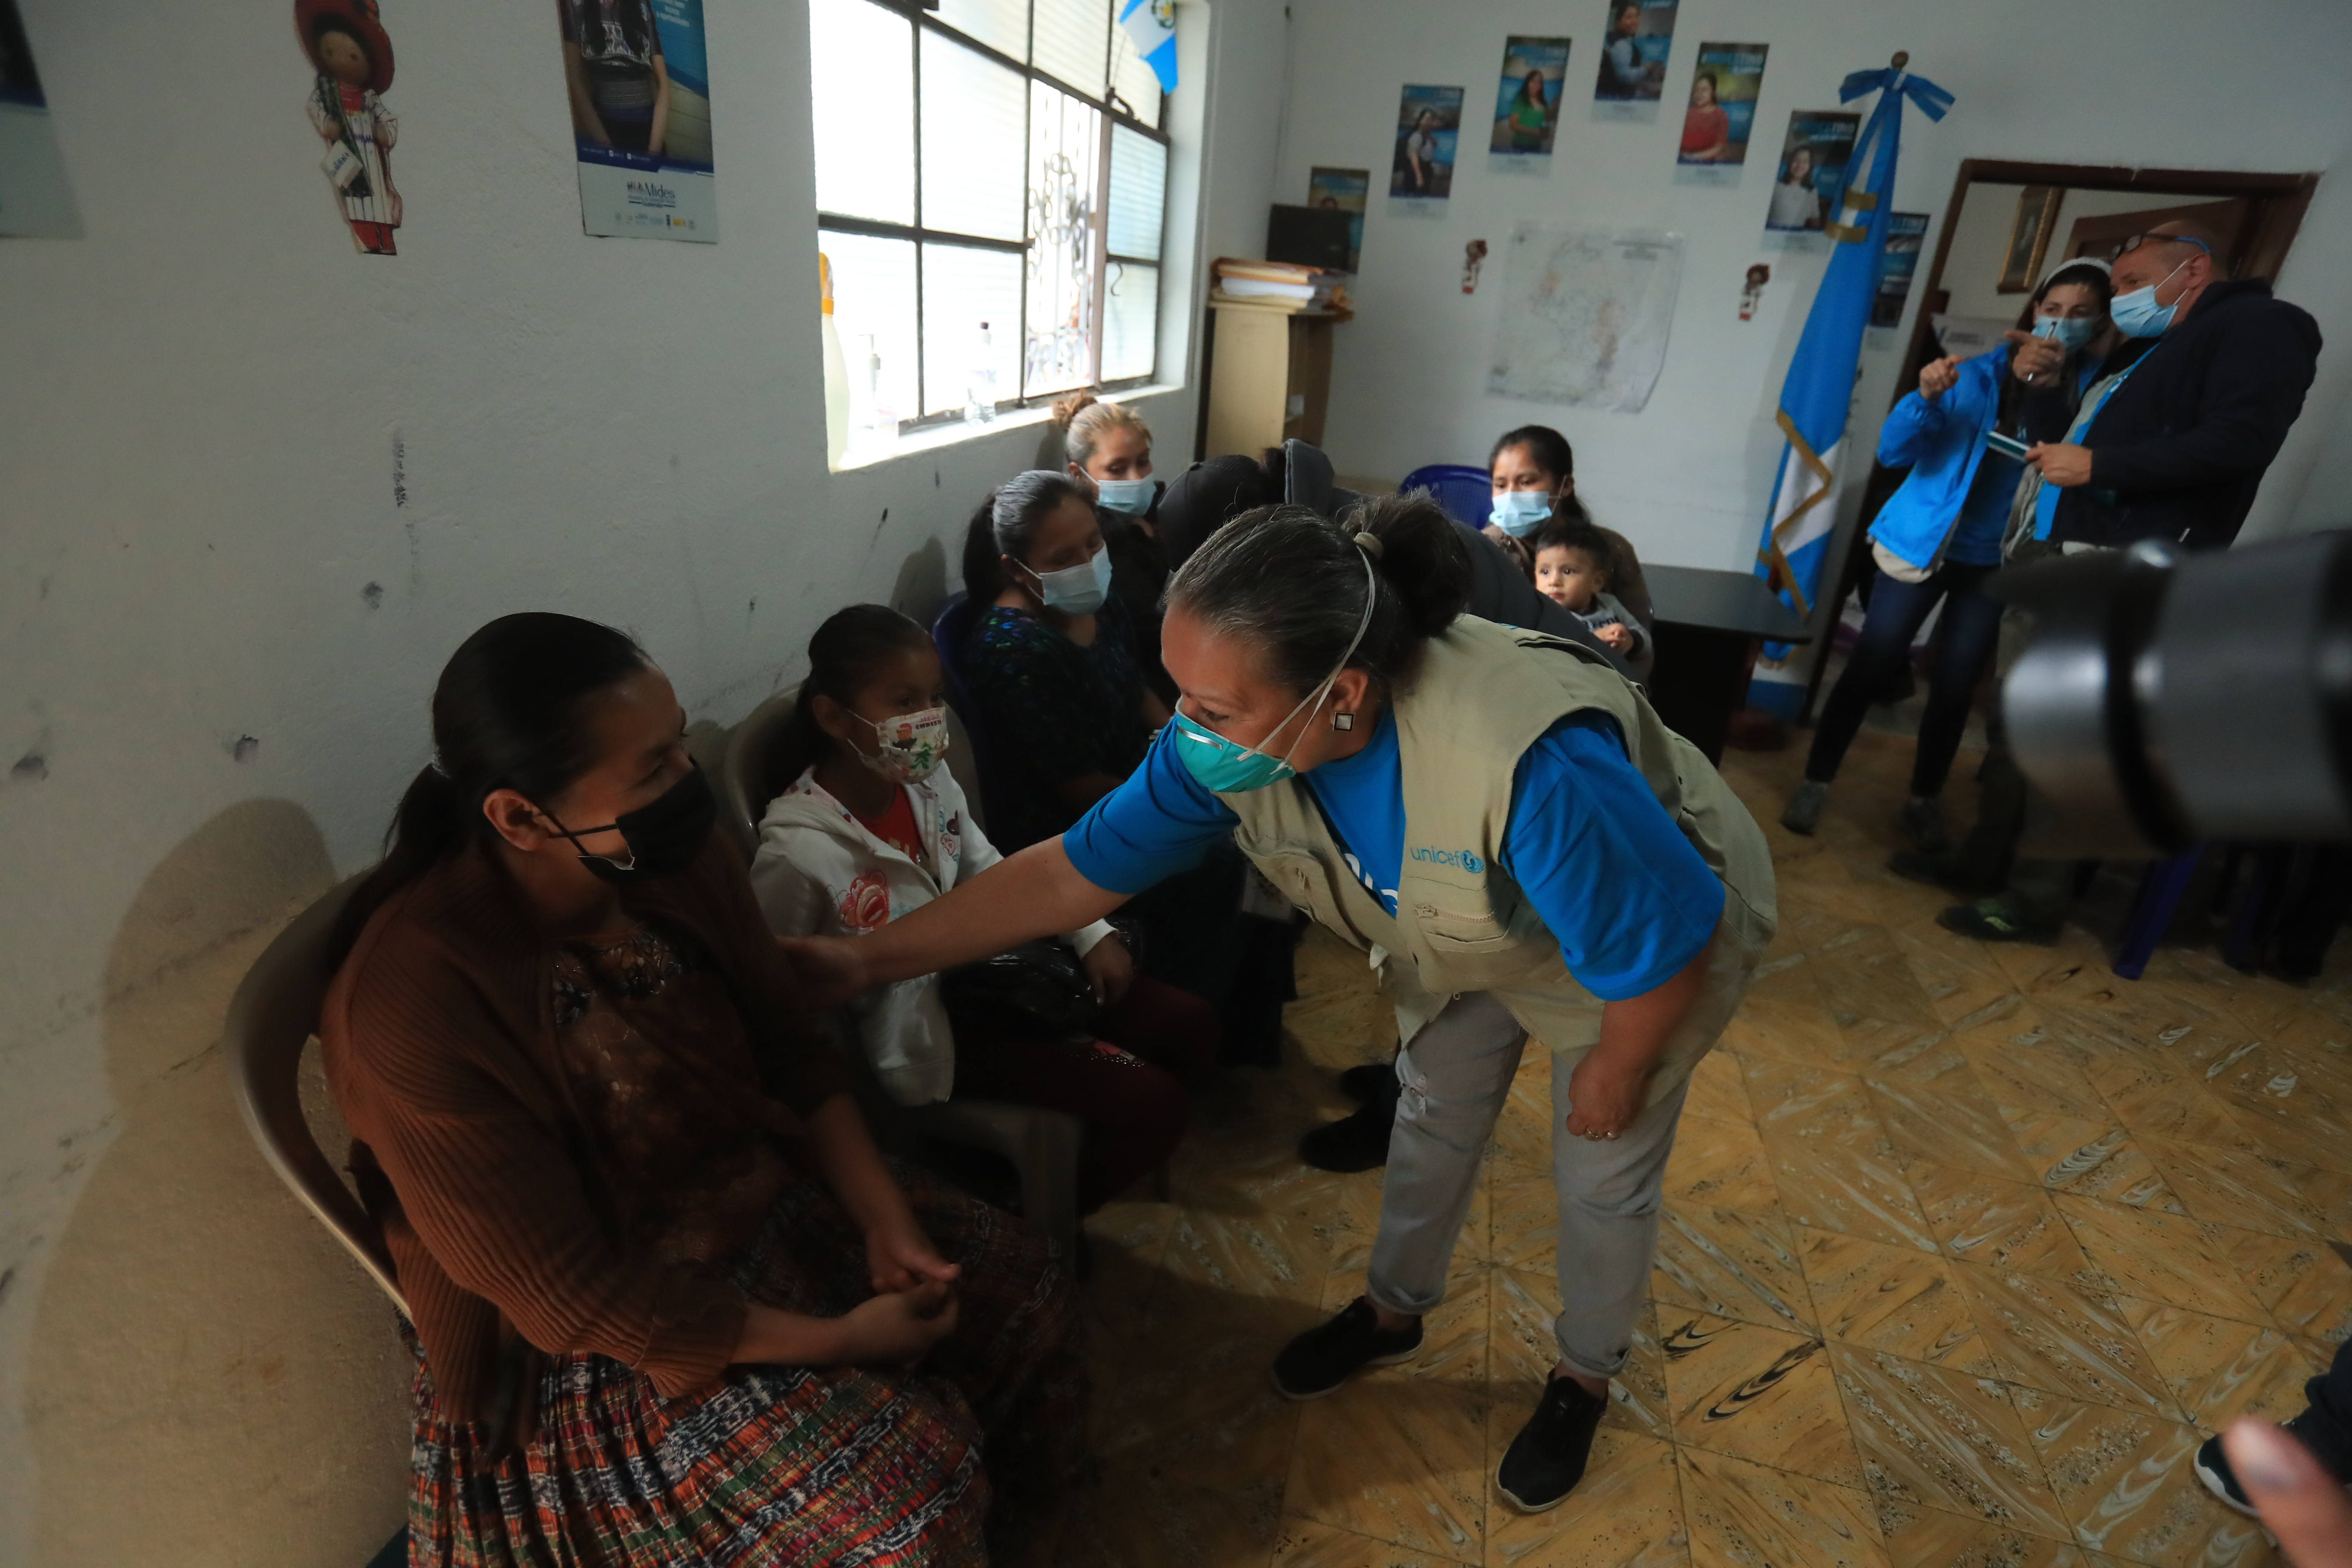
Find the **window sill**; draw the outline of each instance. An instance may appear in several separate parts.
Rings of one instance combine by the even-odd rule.
[[[1050,404],[1001,413],[994,420],[979,424],[961,420],[926,427],[898,437],[887,443],[859,447],[854,431],[852,444],[831,470],[839,473],[874,468],[898,458],[920,455],[999,432],[1042,426],[1053,416]],[[1108,403],[1128,404],[1180,391],[1181,384],[1154,384],[1127,388],[1100,399]]]

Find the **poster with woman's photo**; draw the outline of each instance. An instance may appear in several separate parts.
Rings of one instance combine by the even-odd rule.
[[[1570,44],[1570,38],[1514,36],[1507,37],[1489,146],[1496,163],[1518,171],[1541,172],[1548,169],[1554,144]]]
[[[1318,166],[1311,168],[1307,202],[1308,206],[1320,210],[1343,212],[1349,215],[1349,234],[1347,268],[1351,274],[1360,271],[1364,220],[1370,175],[1369,171]]]
[[[1422,204],[1449,199],[1465,90],[1461,87],[1407,85],[1402,89],[1390,193],[1391,197]]]
[[[1653,121],[1657,117],[1680,0],[1606,0],[1603,38],[1599,54],[1594,118]]]
[[[1751,135],[1769,47],[1765,44],[1702,42],[1698,46],[1677,157],[1677,184],[1737,184]]]
[[[707,50],[701,0],[558,0],[564,83],[574,132],[583,230],[589,234],[716,242],[718,235]]]
[[[1856,112],[1828,110],[1793,110],[1778,164],[1766,222],[1767,230],[1786,234],[1821,232],[1843,187],[1843,174],[1858,134],[1860,117]]]

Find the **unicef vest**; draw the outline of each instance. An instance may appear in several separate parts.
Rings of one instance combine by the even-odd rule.
[[[1727,889],[1717,957],[1744,973],[1778,925],[1769,849],[1753,819],[1698,750],[1664,725],[1641,692],[1580,645],[1463,616],[1430,644],[1417,679],[1391,699],[1397,729],[1406,833],[1393,918],[1355,876],[1303,780],[1220,796],[1239,816],[1238,846],[1279,890],[1332,931],[1371,955],[1396,1005],[1402,1037],[1408,1041],[1454,994],[1489,992],[1529,1033],[1557,1052],[1580,1052],[1597,1041],[1601,1004],[1569,974],[1552,933],[1499,864],[1518,758],[1562,716],[1597,708],[1616,721],[1631,761],[1662,805]],[[1713,1039],[1676,1037],[1651,1085],[1653,1101],[1682,1080]]]

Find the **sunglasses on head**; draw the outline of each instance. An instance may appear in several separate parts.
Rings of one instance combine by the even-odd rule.
[[[2145,245],[2159,243],[2179,243],[2193,246],[2210,257],[2213,254],[2211,247],[2202,240],[2186,235],[2160,233],[2150,231],[2131,236],[2123,241],[2116,253],[2118,258],[2130,253]]]

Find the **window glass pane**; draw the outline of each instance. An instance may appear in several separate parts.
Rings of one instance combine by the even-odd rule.
[[[962,411],[976,390],[992,404],[1017,397],[1023,258],[1019,254],[928,244],[923,247],[925,390],[927,413]]]
[[[1108,264],[1101,379],[1106,383],[1151,374],[1155,366],[1159,268],[1113,261]]]
[[[824,231],[820,234],[821,247],[833,268],[835,297],[835,322],[848,371],[852,426],[872,423],[877,411],[897,421],[917,416],[916,247],[913,242]]]
[[[821,211],[911,225],[915,221],[912,24],[868,0],[811,0],[812,92],[816,200]]]
[[[1140,58],[1124,28],[1113,27],[1110,85],[1133,115],[1141,123],[1155,129],[1160,128],[1161,89],[1157,75]]]
[[[1108,194],[1108,250],[1110,255],[1160,258],[1167,152],[1163,145],[1113,122]]]
[[[1092,276],[1097,241],[1095,199],[1101,112],[1043,83],[1032,83],[1029,182],[1029,248],[1026,264],[1026,327],[1024,364],[1024,395],[1062,390],[1091,382],[1096,326],[1092,312]]]
[[[1011,240],[1023,238],[1024,114],[1028,99],[1024,77],[927,29],[922,35],[922,226]]]
[[[1035,0],[1033,65],[1085,93],[1099,98],[1107,85],[1111,0]]]
[[[1029,0],[942,0],[936,14],[940,21],[1017,60],[1027,60]]]

